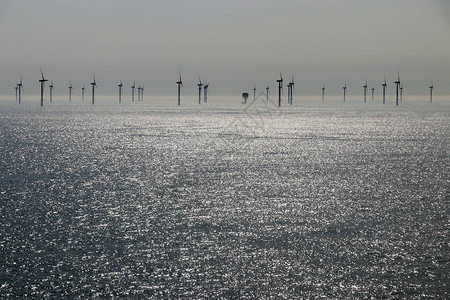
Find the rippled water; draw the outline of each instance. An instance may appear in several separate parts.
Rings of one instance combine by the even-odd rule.
[[[450,298],[449,174],[450,106],[445,104],[388,106],[372,105],[302,105],[278,109],[259,103],[248,107],[238,104],[185,105],[180,108],[160,102],[121,106],[104,103],[96,106],[57,105],[41,107],[0,103],[0,246],[1,252],[0,297],[59,298],[127,297],[132,298],[233,298],[249,299],[342,298],[403,298]]]

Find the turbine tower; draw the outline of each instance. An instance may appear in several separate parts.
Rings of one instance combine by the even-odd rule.
[[[51,82],[49,86],[49,91],[50,95],[49,93],[50,98],[48,99],[50,99],[50,103],[52,103],[53,88],[54,88],[52,79],[51,78]]]
[[[204,88],[203,86],[204,92],[204,102],[207,103],[207,93],[209,85],[209,83],[205,82],[204,83]]]
[[[21,104],[21,93],[23,90],[23,85],[22,76],[21,74],[20,81],[17,85],[18,87],[18,96],[19,104]]]
[[[270,90],[269,86],[269,82],[266,88],[266,99],[267,103],[269,100],[269,88]]]
[[[281,100],[283,88],[283,80],[282,75],[280,70],[280,79],[277,80],[279,93],[277,94],[279,94],[278,101],[278,107],[281,107]]]
[[[386,89],[387,87],[386,76],[385,74],[384,83],[382,84],[383,92],[383,104],[385,104]]]
[[[199,91],[199,104],[201,104],[201,93],[203,85],[201,81],[200,76],[199,77],[199,83],[197,84]]]
[[[135,81],[131,87],[132,91],[132,101],[134,104],[135,91],[135,87],[136,89]]]
[[[398,77],[396,82],[395,80],[396,88],[396,106],[398,106],[399,100],[399,89],[401,81],[400,80],[399,71],[398,73]]]
[[[403,83],[400,83],[400,102],[402,102],[403,94]]]
[[[81,91],[82,89],[82,102],[84,102],[85,90],[85,85],[84,82]]]
[[[367,80],[364,86],[363,85],[364,91],[364,103],[366,103],[367,88],[368,87]]]
[[[122,87],[123,85],[120,79],[120,82],[118,86],[119,88],[119,104],[121,104],[122,100]]]
[[[95,97],[94,98],[95,94],[95,87],[97,87],[95,78],[95,74],[93,74],[93,82],[91,83],[92,87],[92,105],[94,105]]]
[[[15,92],[16,98],[16,103],[18,99],[18,84],[16,80]]]
[[[322,89],[322,102],[324,102],[325,87],[324,83],[323,82]]]
[[[181,102],[181,86],[183,86],[181,75],[181,71],[179,69],[179,81],[176,82],[178,89],[178,106],[180,106]]]
[[[254,84],[253,92],[254,96],[254,102],[256,99],[256,85]]]
[[[290,103],[292,106],[293,102],[293,95],[295,91],[294,75],[292,75],[292,79],[290,83]]]
[[[430,103],[432,103],[433,89],[434,88],[433,81],[431,81],[431,84],[429,88],[430,90]]]
[[[41,87],[41,100],[40,105],[42,108],[44,99],[43,97],[44,93],[45,82],[48,81],[48,80],[44,78],[43,72],[41,68],[40,67],[41,75],[41,79],[39,80]]]
[[[373,85],[371,89],[372,103],[374,100],[374,91],[375,89]]]
[[[73,87],[72,86],[71,81],[70,84],[68,88],[69,88],[69,102],[71,102],[72,92]]]
[[[138,102],[142,101],[141,100],[141,88],[140,83],[137,89],[138,91]]]
[[[346,82],[343,87],[344,102],[345,104],[346,100],[346,88],[347,90]]]
[[[143,101],[144,89],[144,85],[142,85],[141,90],[141,101]]]

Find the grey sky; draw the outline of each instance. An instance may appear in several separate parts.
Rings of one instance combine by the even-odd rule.
[[[19,0],[15,1],[0,1],[0,35],[1,41],[0,94],[12,94],[15,81],[23,74],[27,93],[38,94],[39,65],[43,68],[48,77],[53,77],[58,93],[65,93],[70,80],[77,89],[84,82],[88,85],[95,71],[100,93],[115,94],[119,77],[128,87],[133,80],[145,84],[147,94],[175,95],[178,67],[182,69],[185,94],[195,94],[197,74],[210,82],[215,94],[239,94],[244,90],[251,90],[254,83],[262,90],[269,81],[273,88],[280,68],[287,78],[295,74],[297,94],[318,94],[323,81],[331,93],[341,93],[340,87],[346,80],[350,94],[359,92],[366,79],[379,90],[385,72],[392,86],[398,67],[407,92],[413,94],[426,94],[430,79],[434,80],[437,94],[450,94],[450,31],[449,1],[429,0],[379,0],[375,1],[353,0],[233,0],[224,1],[204,0],[179,1],[175,0],[146,1],[86,0],[68,1],[54,0]]]

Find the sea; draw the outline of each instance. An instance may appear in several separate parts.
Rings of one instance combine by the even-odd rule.
[[[0,101],[0,299],[361,299],[449,299],[450,295],[450,102],[430,103],[426,100],[383,105],[379,102],[354,103],[306,101],[289,105],[259,97],[244,105],[239,97],[199,104],[184,100],[179,108],[175,101],[157,100],[119,104],[112,101],[100,101],[93,106],[88,103],[59,101],[39,107],[39,100],[18,104],[14,101]]]

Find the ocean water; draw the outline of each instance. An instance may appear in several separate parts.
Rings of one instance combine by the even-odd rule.
[[[0,298],[104,298],[194,299],[408,298],[450,298],[450,146],[450,104],[403,104],[398,107],[367,104],[299,104],[279,109],[262,101],[244,105],[235,100],[229,103],[185,104],[178,109],[175,104],[161,101],[119,105],[105,102],[94,106],[71,103],[48,105],[42,108],[32,104],[0,103]]]

